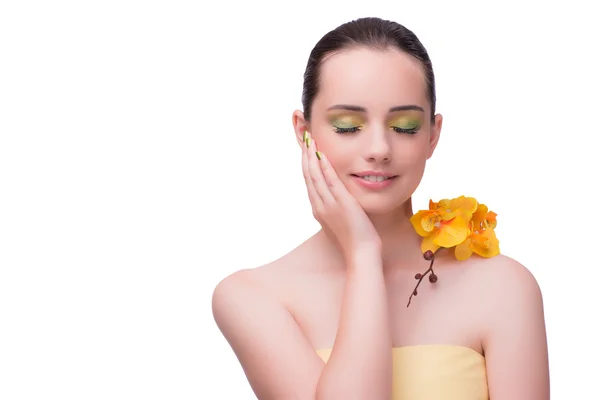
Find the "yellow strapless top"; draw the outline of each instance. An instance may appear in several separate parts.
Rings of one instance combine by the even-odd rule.
[[[393,400],[489,400],[485,362],[485,358],[479,353],[471,348],[455,345],[416,345],[393,348]],[[318,354],[326,363],[331,353],[331,349],[316,350]]]

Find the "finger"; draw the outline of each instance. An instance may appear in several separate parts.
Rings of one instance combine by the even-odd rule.
[[[320,152],[321,161],[320,159],[321,168],[325,181],[328,187],[330,192],[335,199],[341,202],[351,196],[347,189],[341,180],[327,157],[324,153]]]
[[[319,195],[317,194],[309,169],[308,151],[305,142],[302,147],[302,165],[303,175],[307,188],[309,199],[311,204],[314,215],[317,209],[322,207],[322,201]]]
[[[313,181],[314,186],[323,203],[330,203],[336,200],[335,199],[330,190],[324,177],[323,172],[321,168],[321,164],[316,154],[316,146],[314,142],[309,135],[308,146],[308,154],[307,154],[309,170],[310,175]]]

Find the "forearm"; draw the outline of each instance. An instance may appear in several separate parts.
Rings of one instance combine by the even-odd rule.
[[[317,391],[317,399],[362,399],[385,400],[390,399],[392,384],[392,349],[385,282],[379,257],[357,257],[352,260],[348,268],[339,323],[335,341],[331,355],[321,375]]]

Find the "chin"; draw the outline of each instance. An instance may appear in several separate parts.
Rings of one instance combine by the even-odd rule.
[[[409,197],[399,196],[383,196],[380,194],[377,196],[360,196],[357,200],[365,212],[369,215],[383,215],[390,214],[394,212],[398,212],[407,201]]]

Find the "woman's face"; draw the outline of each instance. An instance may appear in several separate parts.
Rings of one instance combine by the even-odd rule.
[[[413,194],[422,178],[426,162],[435,149],[441,127],[442,117],[438,115],[434,124],[430,121],[431,109],[426,96],[426,84],[422,68],[418,61],[398,50],[379,51],[363,48],[358,48],[337,53],[325,59],[321,66],[319,90],[312,107],[311,123],[304,124],[301,112],[295,120],[296,132],[300,136],[306,126],[316,143],[318,149],[326,154],[348,190],[358,201],[367,213],[378,214],[389,212],[401,205]],[[377,178],[359,176],[380,173],[393,177],[382,182],[371,182]]]

